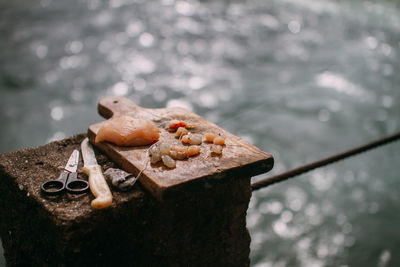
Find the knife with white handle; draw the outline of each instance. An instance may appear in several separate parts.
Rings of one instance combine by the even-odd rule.
[[[85,138],[81,144],[81,150],[83,158],[84,163],[83,172],[88,175],[89,186],[91,191],[95,197],[95,198],[91,203],[92,208],[97,209],[101,209],[106,208],[111,205],[112,201],[112,195],[107,183],[103,175],[102,170],[100,165],[98,165],[92,145],[89,142],[88,138]]]

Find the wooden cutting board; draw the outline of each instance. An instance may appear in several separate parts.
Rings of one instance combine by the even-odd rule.
[[[171,120],[180,120],[190,124],[194,124],[195,128],[190,131],[194,133],[202,133],[209,132],[220,133],[226,136],[226,143],[221,156],[213,155],[210,151],[210,144],[202,143],[200,155],[183,160],[177,160],[175,169],[167,169],[162,163],[150,164],[147,150],[149,146],[135,147],[120,147],[107,142],[94,143],[97,132],[104,122],[100,122],[89,127],[88,132],[89,140],[119,166],[126,171],[137,175],[140,170],[144,169],[139,178],[140,183],[154,196],[160,200],[170,193],[181,187],[202,179],[219,179],[227,177],[249,177],[269,171],[273,166],[273,157],[268,153],[264,152],[240,138],[197,115],[187,110],[179,108],[148,109],[137,106],[130,100],[124,97],[108,96],[99,101],[98,108],[99,114],[107,119],[123,115],[149,120],[156,126],[160,128],[160,140],[178,145],[179,141],[167,128]]]

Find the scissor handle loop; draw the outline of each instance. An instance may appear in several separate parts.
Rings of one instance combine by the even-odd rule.
[[[74,180],[72,181],[67,183],[66,188],[68,191],[69,192],[75,194],[83,193],[87,191],[88,191],[89,187],[89,183],[87,181],[83,180]]]
[[[41,192],[47,195],[57,195],[61,193],[64,190],[65,186],[65,181],[63,181],[58,179],[56,180],[51,180],[46,182],[41,185]]]
[[[68,178],[68,180],[66,184],[66,188],[68,192],[75,194],[83,193],[89,190],[89,184],[87,181],[80,179],[78,179],[78,175],[75,171],[75,173],[71,173]]]
[[[41,190],[43,194],[50,195],[57,195],[61,193],[65,188],[69,193],[76,194],[83,193],[89,190],[89,183],[84,180],[78,179],[78,173],[75,172],[71,173],[64,171],[60,175],[57,179],[44,182],[41,186]]]

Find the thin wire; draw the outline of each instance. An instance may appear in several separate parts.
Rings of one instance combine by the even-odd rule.
[[[148,164],[150,160],[150,158],[148,157],[145,163],[145,165],[140,171],[136,177],[135,179],[139,179],[140,176],[143,172],[144,171],[147,169]],[[161,141],[158,141],[154,143],[146,150],[146,154],[148,154],[151,148],[159,143]]]
[[[306,164],[288,171],[281,173],[277,175],[260,180],[251,184],[252,191],[267,187],[268,186],[288,179],[299,175],[312,170],[341,160],[355,155],[389,143],[400,139],[400,132],[394,134],[371,142],[337,154],[335,154],[326,158]]]
[[[221,126],[225,126],[232,122],[244,117],[254,117],[255,112],[256,113],[260,113],[260,109],[268,105],[268,103],[263,102],[258,104],[253,103],[251,109],[248,109],[240,112],[235,115],[230,115],[229,118],[227,118],[221,121],[215,123]]]

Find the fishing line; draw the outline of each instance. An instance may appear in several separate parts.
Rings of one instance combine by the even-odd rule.
[[[247,117],[254,117],[254,114],[258,114],[258,113],[262,112],[262,108],[268,106],[268,103],[263,102],[255,105],[253,104],[251,109],[249,109],[240,112],[235,115],[229,117],[217,123],[217,124],[221,126],[228,125],[229,122],[235,121],[240,118]]]
[[[400,132],[395,133],[395,134],[379,139],[373,141],[365,144],[340,153],[332,155],[328,157],[309,163],[287,171],[270,177],[265,178],[251,184],[252,191],[254,191],[285,180],[289,179],[304,173],[336,162],[375,148],[396,141],[400,139]],[[266,103],[261,103],[253,106],[253,108],[239,113],[224,120],[219,122],[218,125],[223,125],[227,123],[242,117],[254,114],[256,112],[267,105]]]
[[[251,184],[252,191],[267,187],[268,186],[288,179],[299,175],[312,170],[347,158],[355,155],[375,148],[379,146],[385,145],[400,139],[400,132],[395,133],[395,134],[379,139],[337,154],[332,155],[323,159],[312,162],[290,170],[271,177],[266,178],[258,181]]]

